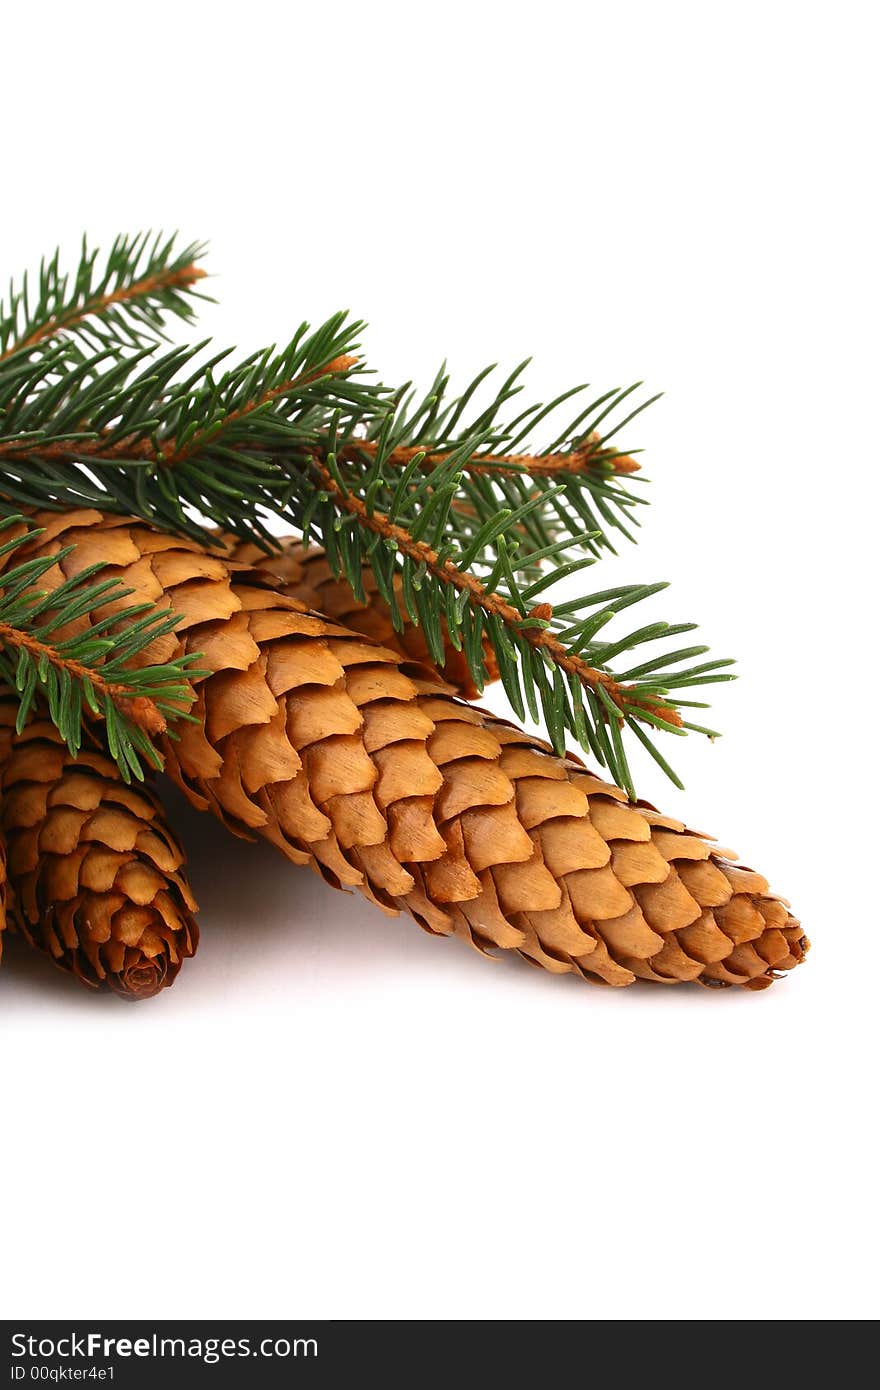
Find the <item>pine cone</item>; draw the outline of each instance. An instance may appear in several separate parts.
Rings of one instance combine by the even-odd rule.
[[[281,538],[278,551],[268,554],[258,546],[232,535],[222,537],[231,559],[260,572],[277,591],[300,600],[309,608],[335,620],[433,672],[437,669],[422,629],[405,617],[401,633],[395,630],[388,606],[381,597],[373,572],[365,566],[363,573],[365,603],[356,599],[348,583],[335,577],[322,549],[313,546],[305,547],[295,536]],[[446,638],[445,645],[446,657],[442,672],[443,679],[469,700],[479,694],[463,654]],[[484,646],[487,684],[498,678],[498,670],[494,654],[488,646]],[[403,615],[402,586],[398,576],[394,586]]]
[[[508,948],[555,973],[575,972],[620,986],[641,978],[667,984],[687,980],[761,988],[802,960],[808,945],[797,921],[759,875],[644,801],[629,805],[623,792],[514,726],[455,699],[446,685],[409,677],[396,655],[260,586],[256,576],[231,576],[224,560],[137,523],[85,511],[35,518],[48,532],[30,544],[28,555],[77,545],[55,572],[57,581],[100,559],[109,562],[137,599],[168,600],[179,616],[178,637],[157,640],[146,660],[167,661],[181,645],[213,673],[196,684],[195,722],[179,725],[180,742],[164,746],[169,770],[197,806],[213,809],[238,834],[261,833],[295,862],[311,864],[334,887],[355,887],[388,912],[403,908],[431,933],[460,935],[479,949]]]
[[[90,987],[105,987],[128,999],[148,998],[173,982],[184,958],[193,955],[198,941],[194,901],[182,870],[183,854],[166,825],[163,811],[155,795],[145,786],[125,786],[114,761],[101,751],[83,751],[74,759],[51,722],[39,720],[28,725],[20,736],[14,733],[17,699],[8,690],[0,693],[0,818],[8,845],[12,919],[27,941]]]

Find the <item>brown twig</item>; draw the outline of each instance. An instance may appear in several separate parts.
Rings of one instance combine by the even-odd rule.
[[[77,460],[114,461],[118,459],[136,459],[143,461],[161,463],[164,456],[151,439],[129,437],[109,444],[104,437],[100,437],[54,441],[46,443],[26,438],[13,438],[0,442],[0,457],[7,457],[19,454],[50,461]]]
[[[612,676],[591,666],[575,653],[569,652],[549,628],[525,628],[521,626],[524,616],[546,619],[553,611],[544,603],[525,616],[496,593],[490,593],[476,577],[459,569],[449,561],[441,562],[438,553],[424,542],[415,540],[406,529],[395,524],[383,512],[369,511],[361,500],[341,488],[318,455],[312,455],[313,465],[321,481],[322,488],[331,493],[342,508],[358,518],[362,525],[385,538],[394,540],[398,550],[429,570],[439,579],[468,594],[471,603],[514,629],[531,646],[547,653],[556,665],[579,678],[583,684],[595,691],[601,687],[621,712],[642,709],[677,727],[681,727],[682,719],[676,710],[663,702],[638,697],[637,687],[620,685]]]
[[[0,355],[0,362],[20,351],[30,349],[58,332],[73,328],[94,314],[98,314],[112,305],[131,301],[163,289],[186,288],[198,280],[205,277],[206,271],[191,263],[174,271],[160,271],[104,295],[95,296],[80,307],[71,309],[66,313],[51,317],[24,339],[13,344]]]
[[[72,677],[89,682],[100,695],[110,699],[116,707],[136,725],[148,734],[161,734],[167,729],[167,723],[157,705],[147,696],[131,694],[130,689],[123,684],[107,681],[99,673],[79,662],[64,656],[55,648],[5,622],[0,622],[0,643],[19,650],[24,649],[39,660],[46,660],[58,670],[65,670]]]
[[[533,476],[551,477],[561,473],[581,473],[602,463],[608,463],[616,474],[630,474],[639,470],[641,465],[630,456],[602,450],[602,441],[599,435],[594,433],[578,448],[568,453],[554,453],[546,455],[514,454],[475,454],[465,466],[468,472],[488,474],[503,472],[506,464],[517,471],[527,472]],[[429,468],[441,466],[450,456],[449,451],[436,451],[414,446],[400,446],[388,455],[387,461],[405,468],[418,454],[425,453],[425,466]],[[378,441],[362,440],[348,445],[342,455],[351,460],[359,451],[371,458],[375,457],[379,447]]]

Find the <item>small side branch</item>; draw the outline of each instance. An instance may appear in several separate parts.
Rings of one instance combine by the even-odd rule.
[[[243,406],[228,413],[214,425],[205,430],[197,432],[186,444],[178,448],[172,443],[163,447],[159,461],[166,467],[172,467],[195,454],[204,444],[213,442],[230,427],[254,413],[298,389],[302,389],[322,377],[341,375],[353,368],[359,360],[356,356],[346,354],[334,358],[324,366],[294,378],[286,380],[266,390]]]
[[[134,694],[126,684],[108,681],[96,670],[76,660],[66,657],[53,646],[5,622],[0,622],[0,644],[19,651],[26,650],[37,662],[46,662],[60,672],[65,672],[73,680],[89,684],[99,698],[111,701],[122,715],[148,735],[157,735],[166,731],[167,722],[155,702],[147,696]]]
[[[186,266],[157,272],[122,286],[111,292],[93,296],[67,311],[50,317],[22,340],[11,343],[0,356],[0,362],[19,352],[31,349],[62,332],[74,330],[91,317],[98,316],[113,306],[127,304],[175,290],[185,290],[206,276],[206,272],[193,262]]]
[[[415,540],[406,529],[394,523],[383,513],[369,510],[362,500],[341,487],[319,457],[314,454],[313,465],[324,490],[333,496],[338,507],[356,517],[361,525],[386,539],[393,540],[398,550],[418,564],[422,564],[441,581],[468,595],[469,601],[488,615],[496,617],[530,645],[548,656],[554,665],[575,676],[596,693],[601,687],[622,715],[636,715],[643,710],[676,727],[682,726],[681,715],[670,705],[641,696],[636,688],[620,684],[609,674],[591,666],[575,653],[570,652],[548,627],[523,627],[523,621],[533,617],[546,620],[553,614],[548,605],[542,605],[525,615],[496,593],[490,593],[476,577],[457,568],[450,560],[442,561],[436,550],[424,542]]]
[[[552,477],[566,473],[581,473],[608,464],[613,472],[624,475],[639,471],[641,464],[629,455],[615,454],[613,450],[603,450],[601,437],[593,432],[581,446],[567,453],[559,452],[543,455],[517,454],[475,454],[466,466],[467,472],[490,475],[507,472],[526,473],[533,476]],[[387,455],[389,464],[405,467],[420,454],[425,454],[424,467],[429,468],[440,466],[448,460],[451,453],[427,449],[423,446],[397,447]],[[350,460],[361,453],[372,459],[380,447],[377,441],[365,440],[349,444],[343,452],[343,457]]]

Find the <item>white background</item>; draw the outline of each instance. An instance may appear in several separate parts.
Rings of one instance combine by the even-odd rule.
[[[807,965],[765,993],[591,989],[507,962],[495,965],[377,912],[190,813],[180,815],[202,911],[203,945],[172,991],[142,1007],[90,996],[12,944],[0,972],[0,1310],[5,1316],[863,1318],[877,1314],[876,1026],[876,373],[875,48],[870,4],[363,4],[153,4],[22,7],[2,19],[5,127],[0,272],[7,278],[52,246],[152,224],[211,239],[212,289],[223,305],[204,314],[205,330],[248,350],[345,305],[371,322],[364,345],[385,378],[426,381],[444,355],[462,382],[488,359],[510,365],[532,352],[535,396],[585,378],[606,387],[640,378],[668,394],[629,433],[654,483],[641,546],[605,563],[596,584],[670,578],[663,616],[698,619],[714,650],[739,656],[741,681],[720,691],[713,712],[726,737],[675,746],[685,794],[639,763],[641,792],[733,845],[791,898],[815,944]]]

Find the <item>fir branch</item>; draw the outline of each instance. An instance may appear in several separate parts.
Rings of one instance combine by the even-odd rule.
[[[527,358],[504,379],[487,402],[480,401],[496,368],[483,369],[460,395],[453,395],[444,365],[422,399],[407,386],[395,393],[395,459],[405,467],[416,451],[424,451],[423,467],[434,467],[466,443],[479,440],[463,472],[460,497],[452,504],[464,527],[472,518],[478,527],[500,507],[518,507],[537,492],[548,492],[543,505],[530,511],[527,530],[534,545],[545,546],[567,534],[590,532],[587,548],[597,555],[602,548],[614,551],[613,536],[616,531],[633,541],[632,528],[638,526],[636,512],[646,502],[623,481],[644,482],[635,475],[641,467],[631,453],[621,453],[613,442],[623,429],[658,397],[641,401],[633,409],[629,403],[641,383],[591,396],[571,419],[564,409],[566,403],[589,392],[587,384],[568,389],[546,404],[538,402],[513,410],[509,404],[522,394]],[[368,461],[380,443],[381,421],[368,428],[366,441],[349,445]],[[519,452],[540,427],[554,430],[547,444],[536,452]]]
[[[247,505],[247,524],[260,534],[257,506],[284,513],[284,498],[301,484],[304,446],[328,448],[326,429],[333,411],[344,414],[340,460],[369,470],[395,398],[385,389],[364,382],[353,336],[361,328],[337,315],[312,335],[304,325],[285,350],[259,353],[214,378],[224,353],[195,369],[196,350],[178,349],[149,362],[147,349],[119,364],[110,349],[85,364],[58,351],[43,364],[0,364],[0,458],[15,459],[10,496],[22,503],[92,504],[112,507],[121,493],[127,509],[166,525],[184,524],[189,506],[223,526],[234,493]],[[572,391],[545,407],[531,406],[507,425],[498,424],[500,407],[519,390],[516,370],[493,402],[465,427],[461,422],[475,385],[440,411],[442,381],[421,406],[411,410],[403,399],[394,410],[394,448],[384,458],[405,470],[418,452],[422,469],[440,468],[457,448],[478,438],[480,448],[471,447],[452,509],[463,535],[474,534],[500,509],[517,509],[539,493],[542,505],[530,508],[523,525],[536,548],[576,535],[589,551],[612,547],[611,530],[631,534],[625,521],[641,501],[620,482],[639,467],[632,455],[618,454],[609,441],[625,421],[603,434],[597,427],[631,392],[606,393],[592,404],[540,455],[514,452],[531,425],[552,415]]]
[[[577,678],[596,694],[602,689],[622,716],[648,712],[679,729],[683,723],[673,706],[641,698],[638,686],[624,687],[608,672],[593,667],[576,653],[569,651],[548,626],[553,614],[551,605],[544,603],[526,611],[516,607],[497,592],[489,592],[476,576],[457,567],[450,558],[442,559],[439,553],[423,541],[415,539],[405,528],[394,523],[384,513],[368,510],[364,502],[340,486],[317,455],[313,464],[324,489],[338,500],[339,506],[366,528],[385,540],[392,541],[398,554],[404,556],[465,596],[471,606],[481,609],[485,615],[497,618],[553,664]]]
[[[636,459],[615,446],[620,431],[651,402],[631,404],[636,386],[584,397],[584,386],[567,391],[548,403],[509,408],[522,389],[523,363],[503,381],[485,406],[476,402],[490,371],[481,372],[460,396],[451,396],[444,370],[424,398],[366,381],[355,337],[361,326],[337,314],[314,332],[303,324],[285,348],[263,350],[228,368],[224,351],[203,361],[204,344],[154,355],[154,343],[123,353],[112,333],[87,353],[61,333],[54,309],[38,352],[17,351],[0,361],[0,494],[14,505],[65,507],[85,505],[141,517],[172,532],[210,540],[210,525],[271,547],[268,514],[322,541],[333,569],[362,597],[363,566],[368,564],[398,627],[405,616],[421,625],[434,659],[442,663],[444,634],[463,651],[474,682],[481,687],[487,650],[493,651],[508,696],[520,716],[543,717],[554,746],[561,751],[570,732],[632,792],[623,734],[630,730],[674,777],[647,730],[712,732],[685,718],[688,688],[731,678],[724,661],[696,661],[707,649],[694,645],[645,661],[635,655],[642,646],[692,630],[692,624],[648,623],[609,641],[604,631],[615,615],[655,594],[662,585],[630,585],[554,604],[553,582],[592,564],[617,531],[629,537],[641,499],[629,486],[640,481]],[[572,418],[548,427],[576,395],[587,401]],[[102,653],[102,679],[114,683],[113,653]],[[31,650],[29,657],[46,674],[61,668]],[[540,449],[532,441],[542,426],[554,436]],[[63,650],[62,657],[92,665],[80,653]],[[121,715],[110,698],[108,724]]]
[[[38,364],[18,357],[0,365],[0,492],[18,505],[66,507],[88,505],[139,516],[170,529],[203,538],[207,535],[196,514],[238,534],[268,536],[262,515],[266,510],[287,516],[287,498],[302,470],[288,461],[319,440],[335,410],[358,425],[386,409],[387,391],[363,381],[355,337],[361,326],[338,314],[312,333],[305,324],[283,350],[264,349],[218,375],[227,351],[196,363],[204,345],[172,349],[157,359],[148,347],[120,361],[110,350],[84,362],[60,345]]]
[[[397,436],[393,422],[387,422],[368,472],[346,464],[346,447],[311,454],[312,489],[303,489],[297,520],[306,540],[319,536],[334,572],[345,578],[360,598],[362,566],[368,563],[398,628],[404,615],[422,627],[433,659],[442,664],[445,637],[465,654],[475,684],[482,689],[487,645],[494,653],[505,690],[520,718],[542,716],[556,750],[563,752],[567,734],[573,734],[631,795],[634,789],[621,730],[632,729],[665,771],[678,781],[644,727],[682,735],[691,729],[715,737],[714,731],[693,723],[680,712],[689,705],[677,692],[731,678],[726,659],[686,665],[707,652],[703,645],[679,649],[642,663],[632,656],[643,645],[692,631],[693,624],[648,623],[613,641],[604,640],[604,629],[618,614],[667,587],[663,584],[623,586],[555,605],[550,602],[554,582],[595,564],[595,556],[582,553],[590,536],[571,534],[537,549],[528,538],[528,517],[548,501],[547,494],[533,495],[517,508],[497,511],[475,532],[461,529],[454,507],[470,459],[481,457],[479,441],[471,441],[425,474],[419,453],[402,469],[393,459]],[[566,559],[571,546],[582,551],[579,559]],[[620,670],[616,662],[629,655],[629,669]]]
[[[359,358],[353,354],[342,354],[324,364],[293,377],[288,377],[266,386],[256,395],[248,398],[240,405],[220,413],[214,421],[194,433],[181,445],[175,441],[161,450],[159,460],[165,468],[178,466],[204,449],[207,444],[216,445],[238,424],[255,413],[266,409],[275,403],[293,397],[320,378],[338,378],[353,370],[358,364]],[[277,366],[273,371],[278,375]]]
[[[158,767],[162,762],[151,738],[167,730],[169,719],[180,718],[193,697],[189,679],[195,673],[196,657],[183,657],[173,662],[132,669],[130,663],[156,639],[173,631],[177,620],[169,610],[156,612],[151,604],[137,604],[119,612],[117,602],[133,593],[116,579],[97,580],[101,564],[92,565],[53,590],[40,590],[39,580],[73,551],[72,545],[52,554],[37,557],[0,571],[0,676],[19,692],[18,729],[24,728],[39,696],[47,705],[50,717],[74,754],[81,747],[84,724],[90,716],[103,720],[108,745],[125,778],[144,776],[141,757]],[[0,564],[4,565],[24,544],[42,533],[15,513],[0,520],[0,533],[12,533],[0,547]],[[85,631],[72,632],[86,614],[92,615]],[[112,612],[95,620],[95,610],[110,603]]]
[[[323,367],[264,388],[260,394],[247,400],[239,407],[217,412],[214,418],[195,431],[181,444],[173,437],[164,438],[159,434],[148,435],[133,433],[119,437],[119,428],[107,429],[93,436],[76,434],[52,439],[45,437],[37,441],[29,434],[0,439],[0,458],[23,454],[46,461],[70,461],[86,464],[114,463],[124,461],[147,464],[164,469],[172,469],[203,452],[209,444],[214,446],[246,417],[302,390],[322,376],[341,376],[355,368],[359,359],[353,355],[343,355],[332,360]]]
[[[20,288],[10,285],[8,305],[0,304],[0,362],[62,338],[80,338],[89,350],[112,346],[136,349],[164,336],[163,327],[165,317],[172,314],[188,322],[193,318],[194,287],[207,273],[196,264],[205,247],[194,242],[177,252],[174,238],[144,234],[117,237],[99,272],[99,250],[89,248],[84,239],[79,262],[73,274],[61,271],[59,250],[41,264],[33,302],[26,273]]]
[[[363,382],[352,326],[339,314],[312,334],[304,326],[282,352],[267,350],[215,375],[226,353],[196,364],[199,349],[174,349],[155,359],[148,349],[119,360],[109,349],[103,361],[68,358],[62,345],[42,366],[13,359],[0,369],[0,491],[18,505],[92,506],[142,517],[172,531],[210,539],[200,520],[271,546],[265,513],[273,513],[306,535],[319,534],[334,567],[359,595],[364,562],[372,566],[383,597],[400,623],[393,576],[397,572],[406,615],[421,626],[437,662],[443,659],[443,629],[462,650],[478,688],[484,676],[484,648],[493,649],[507,694],[521,716],[542,717],[558,750],[571,732],[629,791],[633,787],[619,726],[635,727],[663,767],[665,761],[641,725],[678,733],[694,727],[681,716],[674,691],[727,677],[716,662],[678,671],[674,655],[623,676],[611,663],[646,642],[688,630],[690,625],[649,624],[610,647],[597,636],[612,614],[657,590],[639,586],[581,599],[571,611],[546,603],[553,574],[577,573],[608,540],[592,503],[604,517],[610,508],[607,489],[618,483],[602,418],[630,394],[621,391],[588,408],[543,455],[519,455],[524,415],[532,425],[549,411],[534,406],[506,427],[497,424],[498,401],[477,419],[484,432],[466,435],[455,447],[418,448],[414,434],[453,436],[460,430],[461,407],[445,408],[427,429],[401,401],[392,410],[387,391]]]

